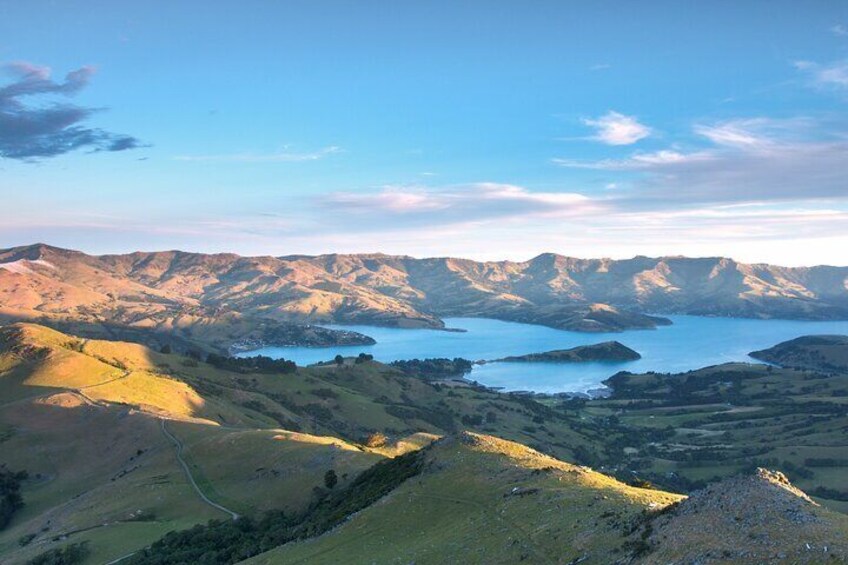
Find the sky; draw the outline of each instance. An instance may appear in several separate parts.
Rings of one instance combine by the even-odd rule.
[[[171,249],[263,255],[375,252],[412,255],[525,260],[545,251],[580,257],[715,256],[786,265],[848,264],[848,3],[843,0],[583,1],[225,1],[0,0],[0,248],[41,242],[96,253]]]

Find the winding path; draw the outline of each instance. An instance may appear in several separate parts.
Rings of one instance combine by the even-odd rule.
[[[183,443],[166,428],[165,418],[160,419],[162,431],[176,447],[176,456],[184,471],[187,478],[194,489],[204,502],[213,507],[221,511],[230,515],[233,520],[237,520],[240,516],[235,512],[213,501],[206,496],[199,487],[193,476],[189,467],[182,455],[183,449]]]

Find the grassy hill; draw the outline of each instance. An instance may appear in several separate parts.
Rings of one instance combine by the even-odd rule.
[[[837,562],[848,557],[848,518],[816,506],[777,474],[761,470],[758,474],[717,484],[712,489],[695,494],[691,499],[657,490],[634,488],[586,468],[567,464],[514,443],[487,436],[464,433],[437,443],[426,451],[427,462],[423,473],[406,481],[387,496],[322,537],[287,544],[247,561],[251,565],[310,563],[570,563],[696,563],[701,562],[764,563],[786,558],[795,563],[817,563],[831,559]]]
[[[115,558],[150,543],[167,532],[224,515],[203,501],[189,483],[161,423],[184,444],[185,459],[204,494],[242,514],[255,514],[271,508],[301,509],[311,503],[314,488],[323,486],[323,473],[333,467],[343,483],[385,456],[337,438],[282,430],[272,419],[237,403],[237,395],[203,395],[185,380],[167,372],[167,362],[184,363],[186,358],[160,355],[135,344],[83,341],[39,326],[17,325],[0,329],[3,348],[0,357],[0,438],[3,462],[11,469],[28,471],[29,477],[23,484],[25,507],[14,517],[12,525],[0,533],[0,553],[4,562],[19,563],[46,549],[69,542],[90,541],[92,564]],[[200,374],[220,383],[237,376],[194,362],[183,368],[182,377],[199,379]],[[21,538],[31,538],[26,546],[18,544]],[[415,447],[415,439],[401,449]]]
[[[183,444],[183,456],[204,495],[241,515],[257,515],[269,509],[300,511],[314,501],[326,471],[334,469],[342,486],[376,461],[422,447],[435,437],[467,427],[483,429],[571,457],[575,446],[589,443],[592,439],[572,430],[568,420],[537,403],[472,387],[440,385],[409,377],[399,371],[374,362],[302,368],[291,374],[228,371],[184,356],[158,353],[137,344],[82,339],[32,324],[17,324],[0,328],[0,438],[3,463],[13,470],[26,470],[31,477],[22,485],[26,506],[0,535],[0,556],[18,563],[44,550],[70,542],[89,541],[93,551],[90,562],[118,557],[145,545],[170,530],[227,515],[202,501],[189,482],[161,423]],[[378,431],[389,439],[366,448],[363,442]],[[32,537],[27,545],[19,546],[19,539]]]

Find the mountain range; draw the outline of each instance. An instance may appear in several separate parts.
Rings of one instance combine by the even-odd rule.
[[[484,317],[539,324],[564,329],[594,332],[656,327],[669,321],[653,314],[683,314],[764,318],[815,319],[848,319],[848,267],[821,266],[792,268],[761,264],[743,264],[727,258],[637,257],[628,260],[580,259],[547,253],[523,262],[506,261],[484,262],[453,258],[417,258],[379,254],[260,257],[168,251],[96,256],[40,244],[0,250],[0,320],[32,320],[53,325],[74,324],[71,330],[86,334],[105,327],[124,332],[132,328],[154,329],[208,347],[226,348],[243,341],[313,344],[290,330],[314,324],[341,323],[442,329],[447,317]]]

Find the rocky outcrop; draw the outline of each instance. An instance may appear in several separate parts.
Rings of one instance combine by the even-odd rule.
[[[645,562],[674,564],[709,563],[804,563],[845,562],[848,556],[848,518],[819,506],[800,490],[794,487],[783,473],[760,468],[752,475],[737,476],[714,484],[693,493],[685,500],[651,521],[644,536],[650,556]]]

